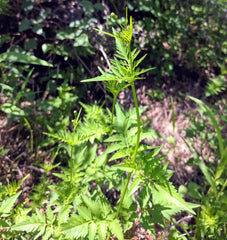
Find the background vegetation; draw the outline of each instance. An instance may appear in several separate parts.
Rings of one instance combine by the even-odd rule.
[[[145,85],[149,91],[145,92],[153,103],[169,100],[171,116],[172,135],[163,137],[159,131],[151,131],[149,146],[155,146],[160,138],[170,143],[169,151],[177,147],[176,122],[180,111],[188,118],[189,123],[184,136],[184,142],[191,153],[190,159],[183,164],[193,166],[198,177],[186,184],[183,180],[175,186],[179,194],[189,202],[199,204],[195,216],[184,213],[170,217],[174,212],[157,215],[157,208],[147,210],[154,219],[148,221],[149,216],[145,214],[140,223],[153,237],[168,236],[168,239],[219,239],[226,235],[227,211],[226,173],[227,153],[226,113],[227,63],[227,0],[203,0],[197,1],[163,0],[101,1],[37,1],[29,0],[13,1],[1,0],[0,5],[0,70],[0,118],[1,122],[0,149],[0,232],[4,239],[58,238],[63,231],[66,239],[74,238],[67,231],[66,224],[73,203],[74,208],[89,215],[97,207],[92,200],[100,199],[99,190],[114,207],[122,191],[122,182],[126,181],[126,175],[116,177],[107,188],[104,181],[99,182],[100,189],[96,185],[101,175],[93,176],[92,168],[99,170],[102,164],[101,153],[106,149],[105,134],[112,136],[109,127],[111,120],[112,96],[107,94],[108,86],[98,82],[80,83],[84,79],[93,78],[99,75],[98,66],[107,69],[115,51],[115,39],[97,32],[94,28],[110,32],[114,26],[118,32],[122,29],[116,26],[116,17],[111,16],[111,12],[115,12],[119,23],[124,24],[126,7],[133,20],[133,28],[132,48],[140,49],[139,57],[148,54],[139,67],[146,69],[156,68],[143,74],[144,79],[135,81],[136,88]],[[76,146],[69,136],[76,129],[79,122],[79,115],[83,120],[84,125],[80,131],[85,132],[89,143]],[[111,226],[108,230],[120,238],[118,224],[110,218]],[[68,183],[72,171],[77,177],[74,188],[64,188]],[[91,201],[85,196],[78,200],[76,196],[81,190],[91,192]],[[130,204],[120,214],[135,213],[135,206]],[[127,86],[120,86],[128,103],[133,96],[125,89]],[[127,118],[128,105],[123,103],[126,113],[118,107],[117,114]],[[20,232],[29,221],[35,223],[27,231],[27,235]],[[139,202],[140,208],[145,203],[141,200],[142,190],[139,196],[131,201]],[[197,111],[184,112],[185,104],[189,104]],[[156,150],[158,161],[163,161],[163,168],[158,174],[165,170],[165,162]],[[153,204],[169,207],[166,202],[160,203],[157,197]],[[136,233],[131,230],[125,234],[125,238],[133,237]],[[112,209],[106,207],[102,217],[111,214]],[[87,163],[82,165],[78,162],[72,163],[71,159],[80,159]],[[132,227],[132,221],[126,220],[124,229]],[[102,206],[100,211],[105,208],[106,201],[101,198]],[[144,126],[150,126],[151,119],[147,118]],[[174,160],[177,166],[180,157],[175,155]],[[150,199],[151,192],[146,188],[146,196]],[[93,126],[91,122],[96,122],[100,125]],[[84,182],[78,189],[81,178]],[[56,222],[56,213],[61,215]],[[95,219],[100,217],[94,211]],[[104,239],[105,235],[100,234],[99,238]],[[151,226],[152,221],[156,223],[155,227]],[[76,236],[84,239],[86,235]],[[182,107],[175,107],[179,102]],[[53,188],[56,183],[59,189]],[[209,150],[208,155],[203,149]],[[99,156],[98,162],[93,161]],[[59,206],[64,201],[63,208]],[[184,222],[187,217],[190,221]],[[88,238],[94,239],[95,235]],[[92,191],[97,187],[98,191]]]

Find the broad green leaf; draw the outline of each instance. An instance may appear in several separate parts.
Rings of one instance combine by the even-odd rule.
[[[139,203],[141,208],[143,209],[146,208],[151,197],[152,189],[151,185],[148,183],[146,183],[143,187],[141,191],[139,193],[139,197],[137,199]]]
[[[37,57],[24,54],[15,52],[8,52],[0,54],[0,62],[6,61],[11,62],[18,62],[28,64],[42,65],[43,66],[53,67],[53,65],[49,63],[44,60],[37,58]]]
[[[123,143],[116,143],[111,145],[106,149],[105,153],[108,154],[118,150],[126,147],[127,146]]]
[[[105,142],[115,142],[116,141],[117,142],[126,140],[125,139],[125,137],[121,135],[117,134],[113,135],[104,141]]]
[[[136,163],[124,163],[116,165],[115,165],[110,168],[114,169],[118,169],[125,172],[131,172],[131,173],[136,171],[137,170],[137,166]],[[112,159],[111,157],[110,161]]]
[[[21,193],[23,191],[19,191],[18,193],[8,198],[0,203],[0,217],[6,217],[10,215],[13,207],[17,199]]]
[[[20,24],[19,27],[19,32],[21,32],[25,31],[29,29],[32,23],[30,20],[23,19]]]
[[[100,208],[99,204],[88,197],[87,196],[83,196],[83,200],[86,205],[91,212],[97,217],[101,216],[100,215]]]

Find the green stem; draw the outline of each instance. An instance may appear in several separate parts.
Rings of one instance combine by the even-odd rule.
[[[120,201],[118,206],[116,214],[116,218],[118,218],[119,214],[123,201],[126,194],[127,189],[131,178],[132,173],[128,173],[128,176],[124,187],[123,191],[121,195]]]
[[[112,112],[111,125],[113,128],[113,122],[115,107],[118,93],[117,95],[114,95],[113,103],[112,108]]]
[[[73,146],[71,146],[71,150],[70,159],[70,182],[72,186],[73,176],[73,165],[72,158],[73,150]]]
[[[135,88],[134,82],[132,82],[131,85],[133,94],[134,102],[136,110],[137,120],[137,139],[135,148],[134,153],[132,159],[133,164],[135,162],[138,151],[140,139],[140,117],[138,103]],[[117,218],[119,215],[119,213],[128,187],[132,173],[128,173],[128,176],[123,190],[119,204],[117,209],[116,216]]]
[[[137,139],[135,148],[134,153],[132,160],[133,164],[135,162],[138,151],[140,140],[140,132],[141,134],[140,125],[140,117],[138,104],[135,88],[134,82],[132,82],[131,85],[134,101],[135,106],[136,110],[137,120]]]

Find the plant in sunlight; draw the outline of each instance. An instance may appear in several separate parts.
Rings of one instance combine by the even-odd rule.
[[[62,150],[68,154],[68,167],[61,166],[61,173],[52,173],[60,180],[55,184],[46,186],[46,199],[40,203],[40,209],[36,208],[26,219],[19,220],[9,229],[13,232],[22,234],[23,239],[39,239],[42,235],[42,239],[74,239],[105,240],[113,236],[120,240],[124,239],[125,232],[131,228],[135,219],[139,218],[141,225],[151,234],[155,237],[154,222],[164,227],[166,223],[164,219],[171,221],[171,216],[181,211],[186,211],[191,214],[195,214],[193,208],[200,206],[184,201],[170,182],[171,171],[167,170],[168,162],[162,163],[166,155],[160,155],[161,147],[155,147],[145,144],[143,140],[148,139],[152,140],[156,136],[156,132],[142,125],[141,117],[146,107],[139,108],[136,93],[134,82],[143,78],[142,74],[153,69],[140,69],[138,66],[147,55],[137,58],[141,52],[137,49],[131,49],[133,30],[132,18],[130,18],[128,27],[128,17],[126,13],[125,23],[120,24],[121,32],[117,32],[114,28],[112,34],[97,30],[116,39],[116,53],[107,71],[100,70],[101,75],[95,78],[83,80],[83,82],[102,81],[113,96],[112,112],[102,106],[81,104],[85,113],[81,119],[82,108],[79,113],[75,113],[75,118],[72,122],[73,131],[64,130],[53,133],[45,133],[50,137],[56,140],[58,144],[58,151]],[[117,96],[124,88],[131,88],[135,106],[127,111],[117,102]],[[114,188],[121,195],[117,197],[115,204],[105,195],[104,186],[109,190]],[[140,215],[136,212],[139,203]],[[118,22],[116,15],[111,16]]]

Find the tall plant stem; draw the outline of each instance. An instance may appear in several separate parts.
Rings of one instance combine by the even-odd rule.
[[[119,204],[117,210],[116,214],[116,218],[118,218],[119,214],[123,201],[126,194],[126,192],[128,188],[129,183],[131,178],[132,173],[128,173],[127,179],[122,193],[121,196]]]
[[[72,160],[73,150],[73,146],[71,146],[70,160],[70,182],[72,186],[73,176],[73,164]]]
[[[138,151],[140,139],[140,117],[138,103],[135,88],[134,82],[132,82],[131,85],[132,90],[133,94],[134,102],[136,110],[137,120],[137,138],[136,145],[134,151],[133,158],[132,156],[132,160],[133,164],[135,162]],[[126,194],[132,173],[128,173],[128,175],[123,191],[121,195],[121,198],[117,209],[116,216],[117,218],[119,215],[119,214],[124,198]]]
[[[135,162],[138,151],[140,140],[140,132],[141,134],[140,125],[140,116],[138,104],[135,88],[134,82],[132,82],[131,85],[133,96],[135,106],[136,110],[137,120],[137,139],[135,148],[132,160],[133,164]]]

